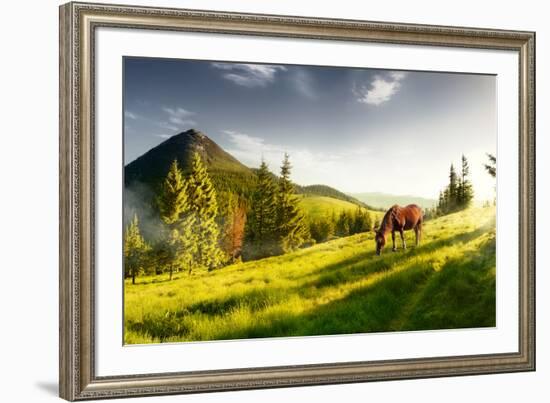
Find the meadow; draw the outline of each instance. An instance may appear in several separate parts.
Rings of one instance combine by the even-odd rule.
[[[333,213],[337,215],[344,211],[348,211],[353,212],[358,208],[357,204],[331,197],[303,195],[299,195],[300,198],[299,203],[300,207],[306,214],[309,219],[317,219],[325,217],[330,217]],[[385,212],[381,211],[376,211],[368,210],[373,220],[380,220],[383,216]]]
[[[381,256],[376,256],[372,232],[345,237],[279,256],[232,265],[210,272],[191,274],[177,272],[171,282],[167,274],[139,277],[134,286],[129,279],[125,283],[125,343],[129,344],[358,333],[482,327],[494,327],[496,315],[495,282],[495,207],[475,207],[428,221],[424,225],[423,239],[419,247],[414,248],[414,235],[412,231],[406,233],[409,249],[391,252],[391,234]]]

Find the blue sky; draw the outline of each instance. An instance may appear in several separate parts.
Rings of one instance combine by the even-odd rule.
[[[435,197],[446,183],[449,163],[459,164],[462,152],[469,158],[476,199],[493,199],[494,181],[482,170],[486,152],[496,153],[496,77],[487,75],[400,71],[314,66],[274,65],[143,58],[126,58],[124,65],[124,90],[125,164],[176,133],[192,128],[202,131],[243,163],[257,168],[263,156],[272,171],[277,172],[284,153],[289,153],[293,167],[293,181],[303,185],[322,183],[346,192],[380,192]]]

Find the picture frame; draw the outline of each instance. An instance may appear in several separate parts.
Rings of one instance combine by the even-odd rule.
[[[405,379],[529,371],[535,370],[535,32],[343,20],[146,7],[80,3],[68,3],[60,7],[60,274],[59,282],[60,304],[60,397],[71,401],[105,398],[191,393]],[[387,44],[408,47],[418,46],[507,51],[517,54],[518,60],[518,183],[518,296],[517,351],[481,354],[309,364],[227,369],[213,369],[178,372],[130,373],[122,375],[98,375],[96,371],[96,306],[98,302],[95,266],[96,240],[96,171],[99,163],[95,140],[96,120],[96,33],[99,28],[129,30],[189,32],[260,37]]]

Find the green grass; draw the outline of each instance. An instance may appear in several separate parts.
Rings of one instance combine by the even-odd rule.
[[[343,211],[354,211],[358,208],[357,204],[331,197],[321,196],[299,195],[300,199],[300,206],[309,219],[316,219],[324,217],[330,217],[333,213],[339,214]],[[383,217],[384,212],[374,211],[370,211],[373,220],[377,217]]]
[[[381,257],[375,256],[372,233],[360,234],[320,244],[285,255],[230,266],[213,272],[193,275],[178,273],[172,282],[166,276],[140,277],[136,285],[125,282],[125,342],[129,344],[142,343],[358,333],[387,331],[487,327],[495,327],[495,210],[491,207],[471,209],[429,221],[425,225],[423,242],[418,248],[414,248],[414,234],[407,231],[408,250],[391,253],[391,235]]]
[[[354,197],[370,206],[386,209],[390,208],[392,205],[397,204],[404,206],[410,204],[416,204],[424,208],[431,208],[437,205],[437,201],[438,200],[409,195],[396,195],[378,192],[368,192],[364,193],[350,194]]]

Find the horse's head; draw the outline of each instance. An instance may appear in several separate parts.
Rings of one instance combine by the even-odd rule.
[[[376,244],[376,255],[380,255],[383,248],[384,248],[386,240],[385,239],[385,235],[378,229],[379,230],[374,230],[375,232],[375,239],[374,237]]]

